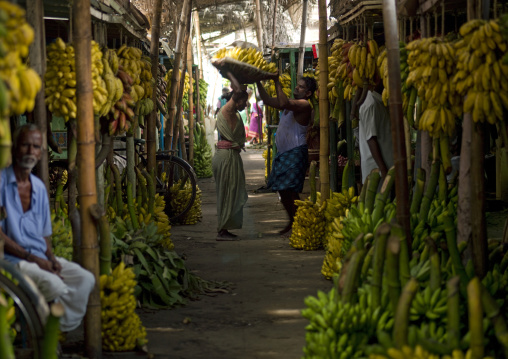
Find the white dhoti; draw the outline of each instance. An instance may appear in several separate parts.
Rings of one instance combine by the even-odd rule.
[[[45,270],[41,269],[37,264],[22,260],[17,265],[19,270],[33,281],[48,302],[55,301],[62,303],[65,309],[65,314],[60,320],[60,327],[61,331],[66,332],[76,329],[80,324],[85,314],[89,297],[95,283],[94,275],[74,262],[70,262],[63,258],[56,257],[62,267],[60,275],[61,277]]]

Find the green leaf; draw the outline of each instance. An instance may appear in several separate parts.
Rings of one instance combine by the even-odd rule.
[[[137,258],[141,263],[150,276],[151,275],[153,274],[152,270],[146,259],[139,249],[138,248],[134,248],[134,253],[136,254]]]

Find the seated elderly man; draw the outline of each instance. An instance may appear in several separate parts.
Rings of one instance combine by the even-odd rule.
[[[52,251],[50,238],[52,231],[48,194],[42,181],[30,172],[41,157],[42,145],[42,133],[33,123],[20,127],[14,139],[13,148],[13,164],[1,172],[0,195],[0,205],[4,206],[8,217],[0,222],[1,229],[0,234],[4,240],[5,259],[16,264],[21,272],[32,279],[48,302],[55,301],[61,302],[65,309],[65,313],[60,322],[60,329],[64,332],[71,331],[79,326],[85,314],[89,296],[95,284],[95,280],[92,274],[75,263],[54,256]]]

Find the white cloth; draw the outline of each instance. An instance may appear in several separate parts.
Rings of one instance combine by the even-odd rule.
[[[80,324],[86,312],[88,300],[95,283],[95,279],[91,272],[84,269],[76,263],[67,261],[63,258],[57,257],[62,269],[60,274],[62,278],[54,274],[42,269],[35,263],[21,260],[17,265],[20,272],[29,277],[36,285],[47,301],[57,301],[62,303],[65,309],[65,314],[60,320],[60,329],[65,332],[76,329]]]
[[[275,139],[276,144],[278,153],[282,153],[305,144],[306,144],[306,138],[307,126],[302,126],[295,120],[293,111],[287,111],[287,110],[282,113],[276,134]]]
[[[389,113],[382,100],[381,95],[375,92],[369,91],[365,100],[359,110],[359,144],[361,161],[362,179],[362,184],[373,169],[379,168],[371,153],[367,141],[375,136],[379,145],[383,159],[388,169],[393,166],[393,148],[392,144],[390,118]]]

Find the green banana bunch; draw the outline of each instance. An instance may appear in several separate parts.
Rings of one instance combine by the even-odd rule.
[[[146,343],[146,330],[143,326],[139,317],[135,312],[136,304],[136,299],[134,295],[134,289],[136,285],[135,275],[131,267],[125,269],[125,262],[120,262],[110,275],[104,274],[100,276],[101,315],[102,321],[101,326],[102,346],[104,350],[112,351],[112,352],[133,350],[137,346],[141,347]]]
[[[401,349],[389,348],[386,355],[371,354],[368,359],[471,359],[473,358],[471,350],[468,350],[465,355],[462,351],[457,349],[453,351],[451,355],[447,355],[441,356],[430,353],[424,349],[420,346],[416,346],[414,349],[408,346],[403,346]],[[483,359],[494,359],[491,357],[483,357]]]
[[[181,189],[181,179],[172,185],[169,189],[170,195],[169,193],[170,199],[169,206],[171,212],[181,212],[188,203],[192,194],[192,189],[191,184],[187,182]],[[202,219],[201,199],[202,193],[197,185],[196,192],[196,196],[193,204],[191,208],[187,214],[180,221],[181,224],[195,224]]]
[[[53,251],[54,255],[60,257],[64,258],[68,260],[72,260],[73,246],[72,229],[70,221],[67,215],[63,210],[59,210],[58,212],[52,211],[51,215],[52,229],[52,234],[51,239]]]
[[[212,168],[212,151],[211,147],[206,138],[206,133],[204,125],[197,123],[194,132],[194,169],[196,174],[198,178],[208,178],[213,176]]]

